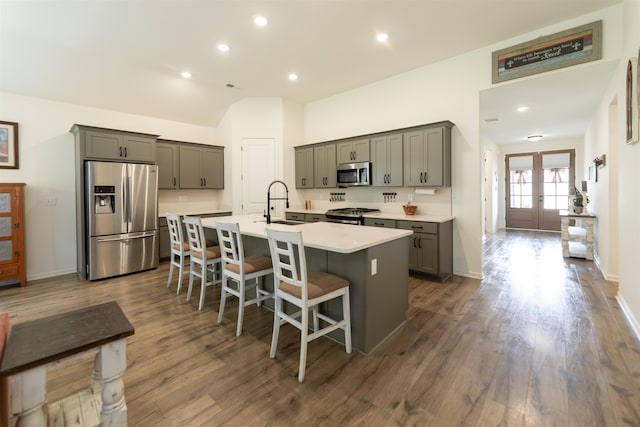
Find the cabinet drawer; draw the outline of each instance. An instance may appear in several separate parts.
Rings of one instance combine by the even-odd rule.
[[[368,218],[364,218],[364,225],[366,226],[370,226],[386,228],[396,228],[396,220],[390,219]]]
[[[438,234],[438,223],[423,222],[417,221],[413,221],[401,220],[397,222],[397,228],[411,230],[415,232],[425,233],[432,234]]]
[[[305,215],[304,213],[292,212],[286,212],[286,219],[288,220],[305,221]]]
[[[305,222],[316,222],[325,221],[327,220],[325,215],[323,214],[305,214],[304,218]]]

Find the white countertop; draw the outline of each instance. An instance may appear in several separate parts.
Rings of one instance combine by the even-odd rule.
[[[158,211],[158,215],[160,218],[165,217],[167,213],[174,213],[178,215],[198,215],[213,214],[228,213],[233,210],[230,208],[212,208],[197,206],[193,206],[176,204],[174,205],[166,205],[159,207]]]
[[[410,236],[414,233],[408,230],[392,229],[323,222],[314,222],[312,223],[302,223],[298,225],[270,224],[269,227],[280,230],[302,231],[304,246],[339,253],[352,253],[404,237]],[[232,216],[209,218],[203,218],[202,222],[205,227],[215,228],[216,221],[227,222],[238,222],[241,234],[266,239],[266,230],[267,224],[262,216],[247,215],[245,216]]]

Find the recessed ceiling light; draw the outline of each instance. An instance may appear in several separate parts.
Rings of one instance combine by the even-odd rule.
[[[376,36],[376,40],[379,42],[383,42],[387,41],[389,37],[388,34],[384,33],[380,33]]]
[[[528,110],[530,108],[526,106],[521,106],[517,108],[518,113],[519,112],[523,112]]]
[[[221,43],[217,45],[217,47],[220,52],[228,52],[230,49],[228,45],[223,43]]]
[[[542,139],[544,137],[541,135],[531,135],[527,137],[528,140],[532,142],[536,142]]]
[[[289,80],[294,81],[296,81],[298,79],[298,75],[294,73],[290,73],[288,76]]]
[[[190,79],[191,77],[191,73],[187,71],[183,71],[181,74],[182,77],[186,79]]]
[[[266,26],[268,22],[267,18],[266,18],[263,16],[257,16],[254,18],[254,22],[257,26],[262,27]]]

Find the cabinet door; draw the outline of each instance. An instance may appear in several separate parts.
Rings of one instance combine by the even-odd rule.
[[[443,146],[443,128],[435,128],[431,129],[425,129],[424,134],[427,154],[426,157],[426,166],[425,171],[427,175],[426,178],[426,185],[431,186],[440,186],[444,185],[443,172],[443,161],[444,157]]]
[[[355,161],[354,158],[353,145],[351,141],[341,142],[336,144],[337,154],[337,164],[351,163]]]
[[[336,171],[336,148],[335,144],[330,144],[314,147],[314,186],[317,188],[327,188],[336,187],[337,182]]]
[[[424,176],[425,156],[424,131],[415,131],[413,132],[404,133],[404,184],[410,186],[419,186],[424,185]]]
[[[313,148],[303,148],[301,149],[296,149],[295,154],[296,184],[296,188],[313,188],[314,184],[314,165]]]
[[[202,148],[202,173],[204,188],[213,189],[220,189],[224,188],[224,178],[223,155],[223,150],[219,149],[212,149]]]
[[[123,138],[123,153],[122,158],[128,161],[155,162],[156,152],[156,142],[155,138],[134,136],[125,135]]]
[[[370,161],[370,140],[368,139],[359,140],[353,141],[354,161],[358,162]]]
[[[203,187],[203,181],[201,173],[201,160],[202,150],[198,147],[188,146],[180,146],[179,153],[179,163],[180,167],[179,182],[180,188],[185,189],[198,189]]]
[[[371,139],[371,156],[373,172],[373,186],[389,186],[388,180],[389,168],[389,145],[387,136],[382,136]]]
[[[26,286],[26,255],[24,245],[24,195],[23,184],[7,184],[5,185],[0,185],[0,283],[11,280],[19,281],[22,286]]]
[[[85,154],[87,158],[108,159],[120,159],[124,156],[123,140],[123,136],[119,134],[106,132],[87,130],[85,134]]]
[[[417,270],[426,273],[437,275],[439,274],[438,265],[438,236],[432,234],[416,233],[415,236],[418,236],[417,242],[418,250],[418,266]]]
[[[409,255],[409,264],[408,266],[409,270],[413,270],[418,271],[418,243],[419,235],[416,233],[408,239]]]
[[[159,257],[161,260],[168,259],[171,255],[170,240],[169,231],[168,227],[164,226],[160,226],[158,230],[159,239]]]
[[[396,134],[387,136],[388,144],[388,150],[387,167],[388,171],[387,182],[388,186],[403,186],[403,134]]]
[[[156,148],[158,171],[158,189],[175,189],[179,187],[178,179],[179,167],[179,147],[174,144],[158,143]]]

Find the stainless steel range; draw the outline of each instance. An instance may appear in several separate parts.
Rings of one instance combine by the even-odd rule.
[[[379,209],[361,208],[341,208],[339,209],[332,209],[328,210],[325,214],[328,222],[351,224],[358,225],[362,225],[364,221],[364,214],[369,213],[376,213],[381,211]]]

